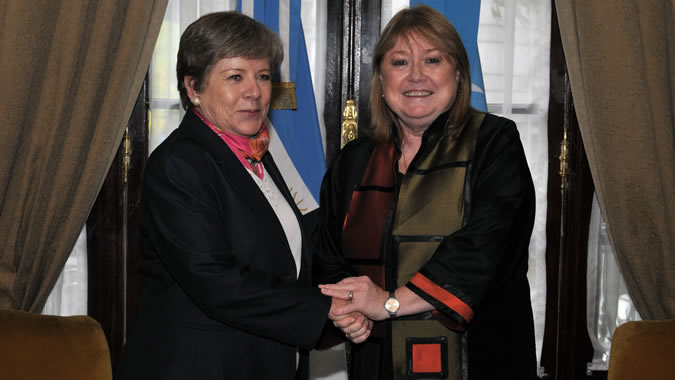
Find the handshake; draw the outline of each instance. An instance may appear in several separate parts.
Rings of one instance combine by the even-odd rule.
[[[318,285],[323,294],[332,297],[331,309],[328,316],[336,327],[340,328],[353,343],[362,343],[369,337],[373,326],[373,322],[389,318],[389,312],[383,307],[389,296],[389,292],[379,287],[367,276],[345,278],[340,282],[333,284]]]

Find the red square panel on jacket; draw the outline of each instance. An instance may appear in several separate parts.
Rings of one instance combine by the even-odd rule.
[[[413,373],[437,373],[442,371],[441,356],[441,345],[437,343],[433,343],[429,344],[412,344],[412,365]]]

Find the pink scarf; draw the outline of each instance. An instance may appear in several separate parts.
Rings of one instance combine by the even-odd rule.
[[[260,130],[256,136],[252,137],[241,136],[226,132],[219,129],[209,121],[196,109],[192,108],[197,116],[215,132],[228,146],[237,157],[241,163],[255,174],[262,180],[264,176],[264,172],[261,160],[263,156],[267,151],[269,143],[269,135],[266,125],[263,123]]]

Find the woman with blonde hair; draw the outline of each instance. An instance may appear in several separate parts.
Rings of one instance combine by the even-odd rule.
[[[321,278],[323,294],[351,301],[348,305],[334,309],[332,315],[360,311],[376,322],[366,343],[350,345],[350,379],[359,380],[426,378],[461,379],[536,379],[534,330],[527,277],[528,247],[534,220],[535,203],[533,183],[516,126],[511,120],[478,111],[470,107],[471,87],[467,54],[456,30],[446,18],[428,6],[418,6],[398,12],[383,31],[374,51],[370,102],[373,126],[372,133],[345,146],[324,178],[321,194],[322,259],[317,261],[317,273],[329,274]]]

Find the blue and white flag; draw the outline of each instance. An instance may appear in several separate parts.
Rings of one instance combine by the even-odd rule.
[[[430,6],[444,15],[454,26],[458,32],[462,40],[468,55],[470,66],[470,74],[472,82],[472,106],[481,111],[487,111],[487,105],[481,65],[479,54],[477,41],[480,11],[480,0],[410,0],[409,4],[411,7],[418,4],[425,4]]]
[[[236,9],[260,21],[279,34],[284,46],[284,60],[279,71],[279,77],[274,78],[274,93],[271,108],[268,115],[270,131],[270,150],[290,189],[300,210],[305,213],[318,208],[320,186],[326,167],[321,137],[321,133],[301,19],[301,0],[238,0]]]

